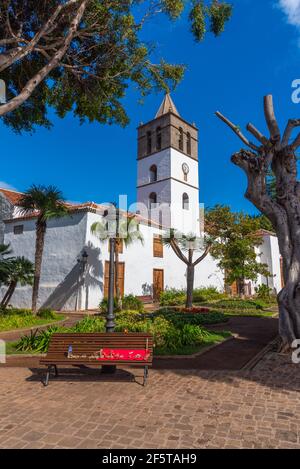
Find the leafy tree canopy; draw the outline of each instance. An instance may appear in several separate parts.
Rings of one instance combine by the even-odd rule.
[[[140,36],[143,24],[157,14],[165,14],[172,20],[179,18],[186,7],[190,9],[189,18],[192,33],[197,41],[203,40],[208,29],[216,36],[222,33],[232,11],[232,6],[223,1],[215,0],[200,1],[172,0],[4,0],[0,2],[0,72],[7,85],[7,103],[0,106],[0,114],[7,125],[17,132],[34,130],[37,125],[50,128],[51,124],[48,113],[49,106],[54,108],[58,116],[62,117],[71,112],[82,121],[127,125],[128,117],[122,103],[122,99],[130,82],[134,84],[143,96],[153,90],[171,90],[181,80],[185,66],[167,63],[163,58],[159,63],[152,63],[151,58],[153,46],[144,44]]]
[[[258,262],[255,248],[261,245],[262,239],[258,232],[261,227],[261,222],[259,217],[253,217],[240,212],[232,212],[228,206],[218,205],[206,212],[205,228],[210,240],[211,246],[210,252],[213,257],[218,260],[218,266],[226,272],[226,280],[228,284],[246,279],[253,280],[257,279],[258,274],[269,276],[267,265]]]

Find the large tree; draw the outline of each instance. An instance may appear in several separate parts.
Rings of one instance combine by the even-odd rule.
[[[60,190],[53,186],[32,185],[21,197],[18,203],[21,209],[21,213],[24,215],[36,216],[36,237],[35,252],[34,275],[32,294],[32,312],[36,313],[41,272],[43,253],[48,220],[65,216],[68,212],[63,196]]]
[[[289,348],[294,340],[300,338],[300,183],[298,179],[296,152],[300,145],[300,133],[293,136],[294,130],[300,126],[300,119],[290,119],[282,133],[275,117],[272,95],[264,97],[264,113],[269,133],[267,137],[251,123],[247,124],[247,129],[256,139],[258,143],[254,143],[243,134],[238,126],[234,124],[218,111],[216,115],[233,130],[249,149],[242,149],[232,156],[232,162],[239,167],[246,173],[248,184],[245,196],[269,219],[277,234],[280,252],[283,259],[283,274],[285,286],[278,295],[279,311],[279,328],[283,349]],[[268,178],[271,170],[275,179],[275,194],[268,190]]]
[[[258,261],[256,250],[262,243],[262,238],[258,233],[261,227],[261,217],[255,217],[239,212],[232,212],[229,206],[218,205],[206,211],[205,216],[205,228],[211,243],[211,255],[218,261],[218,265],[225,273],[225,279],[227,286],[237,281],[238,292],[242,297],[245,293],[245,280],[256,280],[259,274],[269,277],[268,266]]]
[[[210,249],[210,243],[202,237],[198,237],[194,234],[184,234],[175,229],[171,229],[166,232],[162,238],[163,242],[167,247],[171,247],[176,256],[186,265],[186,282],[187,286],[186,291],[186,307],[190,309],[193,305],[193,295],[194,285],[195,267],[205,259],[209,253]],[[194,255],[200,252],[202,253],[195,259]]]
[[[114,123],[127,124],[128,118],[121,102],[129,83],[133,82],[144,95],[153,89],[166,90],[173,87],[182,78],[184,67],[167,63],[162,59],[159,64],[151,61],[153,46],[144,44],[139,36],[145,21],[158,14],[165,14],[175,21],[182,13],[186,3],[190,4],[189,18],[193,35],[197,41],[203,40],[208,24],[211,32],[217,36],[222,32],[231,15],[231,5],[221,0],[195,0],[188,2],[180,0],[3,0],[0,3],[0,72],[7,85],[7,103],[0,105],[0,115],[6,124],[19,132],[23,130],[32,131],[36,125],[51,126],[48,116],[49,107],[53,107],[61,118],[71,111],[82,121],[89,120],[104,123]]]

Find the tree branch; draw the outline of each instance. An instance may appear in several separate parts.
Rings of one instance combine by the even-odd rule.
[[[72,5],[78,3],[79,0],[69,0],[68,2],[60,4],[56,9],[52,15],[37,34],[33,38],[29,43],[27,40],[27,45],[24,47],[18,47],[16,54],[1,54],[0,57],[2,61],[0,68],[0,72],[4,71],[7,68],[17,61],[27,56],[34,48],[38,44],[39,40],[43,37],[54,24],[56,19],[63,9]],[[16,38],[10,27],[12,36],[20,42],[25,42],[20,38]]]
[[[209,254],[211,247],[212,246],[208,245],[205,250],[204,252],[193,264],[194,268],[197,265]]]
[[[282,144],[283,146],[287,146],[289,143],[289,142],[293,129],[300,126],[300,119],[290,119],[288,122],[288,123],[284,132],[282,140]]]
[[[18,96],[15,97],[7,103],[0,106],[0,116],[2,116],[9,112],[13,111],[27,100],[31,95],[35,89],[53,69],[57,66],[68,49],[84,13],[87,4],[89,0],[81,0],[79,7],[74,18],[71,23],[70,27],[66,35],[63,47],[57,51],[50,61],[32,78],[28,81]]]
[[[259,150],[259,148],[247,139],[240,130],[239,127],[234,124],[228,119],[224,116],[218,111],[214,114],[220,119],[230,127],[243,142],[246,145],[252,149],[258,152]]]
[[[273,99],[272,95],[268,95],[264,97],[264,110],[266,122],[270,133],[272,143],[275,143],[279,141],[281,137],[279,127],[275,116],[273,103]]]
[[[300,132],[292,144],[291,147],[293,151],[297,150],[300,145]]]
[[[174,252],[180,260],[181,260],[187,265],[189,264],[188,259],[184,255],[177,244],[174,238],[170,240],[170,245]]]
[[[270,142],[269,141],[254,125],[248,122],[247,129],[258,141],[264,145],[266,145]]]

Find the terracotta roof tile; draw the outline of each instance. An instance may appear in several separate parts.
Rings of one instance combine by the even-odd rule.
[[[0,188],[0,191],[13,205],[17,205],[23,193],[11,190],[5,189]]]
[[[89,202],[79,203],[65,202],[65,206],[69,209],[70,212],[89,210],[96,210],[103,211],[107,210],[107,206],[88,201]],[[0,188],[0,191],[13,205],[18,206],[18,203],[23,194],[24,193]],[[31,213],[18,215],[10,219],[3,221],[7,222],[11,222],[36,218],[40,212],[36,211]],[[151,222],[153,226],[159,227],[158,223],[149,219],[142,217],[141,215],[130,212],[127,212],[127,216],[132,218],[134,217],[141,222],[147,224]],[[122,211],[123,215],[126,212]]]

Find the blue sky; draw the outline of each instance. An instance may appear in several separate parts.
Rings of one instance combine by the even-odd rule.
[[[234,0],[234,14],[231,23],[227,25],[226,32],[219,40],[209,35],[201,45],[194,42],[185,18],[173,23],[162,17],[154,19],[144,30],[143,39],[157,43],[156,58],[163,57],[171,62],[185,63],[187,67],[185,78],[172,95],[174,101],[183,118],[196,123],[199,129],[199,155],[200,201],[209,207],[217,203],[229,204],[234,210],[255,211],[252,205],[244,199],[246,184],[244,174],[230,162],[230,155],[243,145],[238,138],[213,115],[218,109],[242,127],[250,121],[264,131],[262,99],[265,94],[273,93],[279,122],[283,127],[288,118],[299,116],[300,106],[291,102],[292,81],[300,78],[299,60],[300,56],[300,0]],[[153,94],[146,98],[143,105],[138,104],[138,97],[131,87],[124,102],[132,123],[124,129],[117,126],[102,126],[98,124],[85,124],[81,126],[71,115],[63,120],[53,117],[54,126],[51,130],[39,129],[32,136],[25,134],[18,136],[0,123],[2,154],[0,185],[6,184],[23,191],[32,183],[53,184],[61,188],[66,198],[73,201],[95,201],[101,203],[117,200],[119,194],[127,194],[130,204],[136,200],[136,128],[140,121],[145,122],[153,118],[162,99],[162,95]]]

